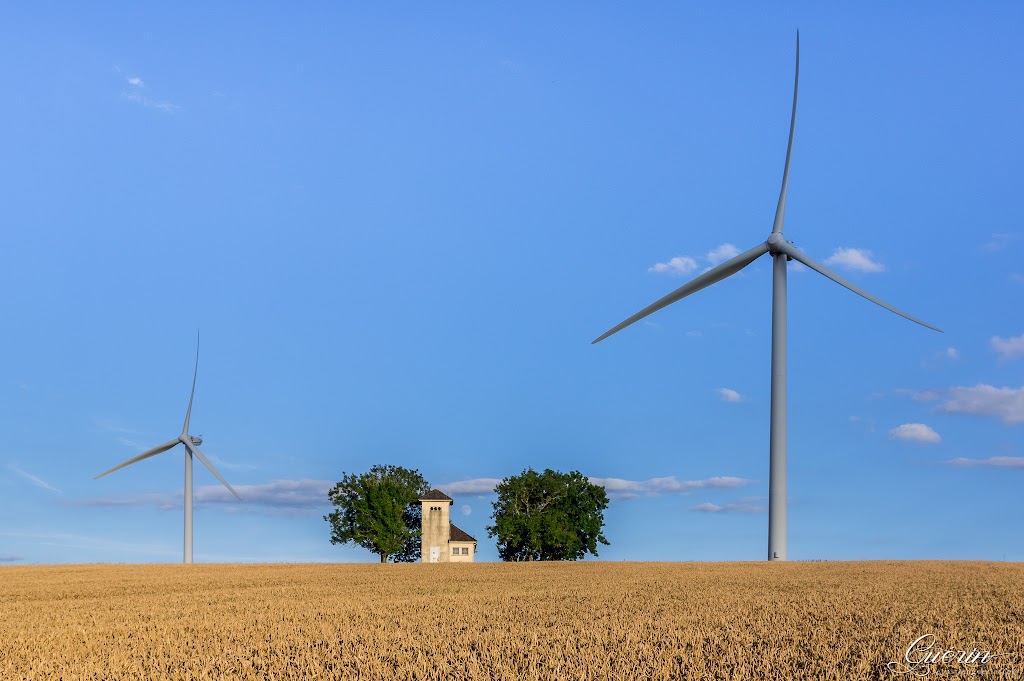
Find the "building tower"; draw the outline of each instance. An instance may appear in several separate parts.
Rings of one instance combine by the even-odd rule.
[[[437,489],[433,489],[418,500],[422,503],[422,519],[421,560],[425,563],[452,562],[474,562],[475,556],[476,540],[465,532],[450,522],[450,510],[454,500]]]

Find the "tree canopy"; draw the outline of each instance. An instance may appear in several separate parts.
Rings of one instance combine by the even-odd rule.
[[[331,526],[331,544],[343,544],[351,542],[380,555],[380,562],[385,563],[389,557],[395,562],[414,562],[421,557],[421,507],[418,501],[431,487],[418,471],[395,466],[375,465],[369,472],[358,475],[342,473],[342,479],[328,493],[328,498],[336,509],[324,518]]]
[[[609,502],[603,487],[593,484],[578,471],[563,473],[547,469],[541,474],[529,468],[519,475],[504,478],[495,488],[499,498],[493,504],[494,525],[486,527],[489,537],[497,536],[499,556],[506,561],[559,560],[579,560],[589,553],[597,556],[597,544],[610,544],[601,532],[604,525],[603,512]]]

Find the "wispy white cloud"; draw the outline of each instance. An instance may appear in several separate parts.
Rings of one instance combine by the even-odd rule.
[[[36,475],[22,469],[18,465],[10,462],[7,466],[8,469],[17,475],[28,481],[35,486],[57,494],[63,494],[61,490],[55,487]]]
[[[690,507],[688,510],[696,512],[713,513],[760,513],[768,511],[765,503],[767,499],[763,497],[746,497],[740,499],[735,502],[721,505],[707,502]]]
[[[907,423],[899,426],[889,431],[889,436],[894,439],[914,442],[934,444],[941,441],[939,434],[929,426],[925,424],[915,423]]]
[[[719,388],[715,390],[722,402],[737,403],[743,401],[743,396],[736,391],[728,388]]]
[[[982,249],[987,252],[996,252],[1004,250],[1012,242],[1018,238],[1018,235],[1011,233],[993,233],[989,241],[982,245]]]
[[[143,107],[156,110],[166,114],[173,114],[180,110],[181,107],[167,100],[162,100],[152,99],[137,92],[128,92],[124,94],[126,99]]]
[[[688,494],[697,489],[731,489],[750,484],[752,480],[737,477],[723,476],[710,478],[702,480],[679,480],[674,476],[670,476],[639,481],[615,478],[588,478],[591,483],[604,487],[609,496],[621,499],[628,499],[643,496],[651,497],[667,494]]]
[[[1009,276],[1009,280],[1016,283],[1024,283],[1024,275],[1017,273],[1011,273]]]
[[[706,261],[711,265],[715,265],[728,260],[734,257],[740,253],[739,249],[734,244],[728,243],[724,243],[708,252],[705,257]]]
[[[167,114],[174,114],[182,108],[165,99],[158,99],[145,96],[140,92],[147,87],[141,76],[136,75],[128,76],[118,67],[114,65],[114,70],[123,77],[125,82],[130,86],[129,90],[122,93],[123,97],[127,100],[145,108],[152,109]]]
[[[114,440],[127,448],[142,452],[152,447],[157,443],[152,443],[146,444],[141,438],[133,437],[143,434],[134,428],[127,427],[113,419],[107,418],[98,418],[94,421],[98,431],[114,434]]]
[[[213,454],[206,453],[207,458],[211,461],[218,470],[250,471],[259,469],[259,467],[252,464],[238,463],[231,462],[224,459]]]
[[[985,466],[990,467],[1013,468],[1019,468],[1024,469],[1024,457],[1000,456],[995,456],[984,459],[974,459],[962,457],[949,460],[947,463],[958,466],[968,467]]]
[[[857,415],[851,415],[848,420],[852,423],[860,424],[867,432],[875,432],[876,427],[874,421],[870,419],[865,419]]]
[[[936,411],[947,413],[959,413],[1000,417],[1005,425],[1012,425],[1024,422],[1024,386],[1017,388],[1004,387],[998,388],[984,383],[971,387],[962,386],[924,391],[913,394],[914,399],[923,402],[940,401]]]
[[[954,347],[950,347],[935,353],[927,359],[921,361],[921,366],[926,368],[936,363],[956,361],[960,359],[961,355],[960,351]]]
[[[499,67],[508,72],[517,73],[521,71],[521,65],[517,62],[509,58],[502,58],[498,63]]]
[[[990,342],[993,350],[998,353],[1001,360],[1009,360],[1024,357],[1024,333],[1020,336],[1016,337],[1004,338],[997,336],[991,337]]]
[[[139,431],[125,426],[117,422],[113,419],[107,418],[97,418],[95,421],[96,428],[101,431],[125,434],[138,434]]]
[[[130,449],[137,450],[141,453],[151,448],[154,445],[147,445],[137,440],[131,438],[120,436],[118,436],[114,439],[119,443]]]
[[[884,265],[874,260],[871,251],[853,248],[837,248],[831,256],[825,260],[825,264],[860,272],[881,272],[885,270]]]
[[[684,334],[688,337],[699,337],[703,336],[703,332],[699,330],[689,330]]]
[[[677,256],[664,263],[657,263],[650,267],[648,271],[658,273],[667,273],[672,275],[679,276],[690,273],[696,270],[698,266],[697,262],[694,258],[687,256]]]

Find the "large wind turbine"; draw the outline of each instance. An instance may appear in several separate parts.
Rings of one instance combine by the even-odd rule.
[[[201,438],[190,435],[188,431],[197,375],[199,346],[197,337],[197,350],[192,389],[182,431],[177,438],[149,450],[95,477],[95,480],[119,469],[170,450],[179,444],[183,444],[185,448],[184,515],[184,550],[183,563],[193,563],[193,485],[192,458],[194,454],[236,498],[241,498],[197,447],[203,442]]]
[[[711,269],[625,320],[593,341],[597,343],[658,310],[736,273],[767,252],[774,259],[773,268],[770,445],[768,560],[785,560],[787,555],[786,514],[787,397],[786,392],[787,260],[796,260],[859,295],[901,316],[936,331],[940,330],[880,300],[799,251],[783,238],[783,224],[795,125],[799,72],[799,33],[797,33],[796,70],[790,130],[781,191],[771,234],[765,242]]]

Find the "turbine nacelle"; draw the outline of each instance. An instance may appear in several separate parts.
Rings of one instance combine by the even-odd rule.
[[[197,436],[189,436],[189,440],[190,439],[192,444],[196,446],[203,444],[203,441],[201,437]]]

